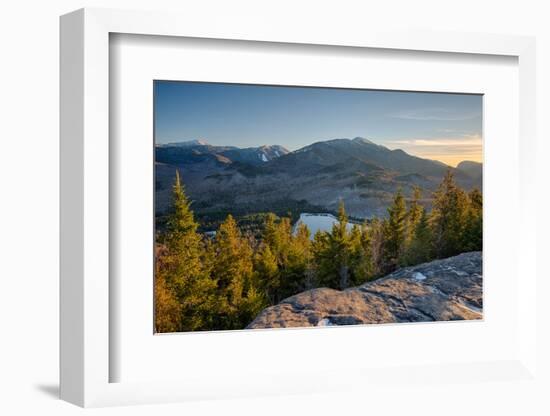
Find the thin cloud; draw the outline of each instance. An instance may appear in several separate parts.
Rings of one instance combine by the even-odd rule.
[[[480,134],[464,134],[458,137],[447,137],[425,138],[416,138],[392,140],[387,142],[390,145],[398,145],[421,146],[467,146],[478,143],[481,144],[482,139]]]
[[[387,146],[392,149],[401,149],[410,154],[425,158],[438,160],[453,166],[463,160],[482,161],[482,137],[478,134],[465,134],[454,138],[420,138],[400,139],[386,142]]]
[[[404,119],[405,120],[428,121],[461,121],[475,118],[480,116],[480,113],[476,111],[466,112],[462,112],[449,109],[439,108],[429,108],[427,109],[421,109],[405,110],[391,115],[392,118]]]

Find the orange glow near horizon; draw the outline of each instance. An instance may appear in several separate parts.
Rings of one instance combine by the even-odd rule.
[[[465,135],[465,136],[454,138],[430,139],[411,139],[395,140],[388,144],[391,149],[401,149],[412,155],[427,159],[437,160],[453,167],[462,161],[473,161],[482,163],[483,159],[482,144],[482,139],[480,135]]]
[[[481,154],[477,155],[444,155],[446,154],[438,155],[422,155],[418,154],[417,156],[428,159],[436,160],[444,163],[450,166],[455,167],[462,161],[472,161],[482,163],[482,159]]]

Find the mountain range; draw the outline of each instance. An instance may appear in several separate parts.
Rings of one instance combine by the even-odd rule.
[[[258,147],[240,148],[233,146],[215,146],[202,139],[155,146],[156,204],[157,215],[161,215],[169,206],[171,185],[177,168],[181,175],[195,212],[202,214],[231,213],[240,214],[268,211],[300,210],[305,212],[318,211],[335,212],[340,200],[344,201],[349,214],[358,218],[384,217],[393,195],[398,189],[402,189],[406,196],[410,196],[415,185],[423,190],[424,199],[422,203],[429,207],[432,194],[447,171],[451,169],[458,184],[467,190],[482,186],[482,163],[463,161],[455,168],[436,161],[413,156],[400,149],[392,150],[361,137],[350,139],[344,138],[317,142],[292,152],[279,145],[266,145]]]

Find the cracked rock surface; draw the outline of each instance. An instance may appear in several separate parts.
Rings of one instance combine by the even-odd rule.
[[[325,288],[319,288],[303,292],[286,299],[277,305],[265,309],[248,325],[248,329],[365,324],[462,320],[482,319],[482,252],[470,252],[448,258],[401,269],[380,279],[341,291]]]

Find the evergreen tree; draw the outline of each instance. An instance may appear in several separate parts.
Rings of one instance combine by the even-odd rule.
[[[316,265],[316,272],[319,283],[325,286],[337,289],[345,289],[351,284],[350,269],[353,256],[353,248],[349,232],[347,229],[348,219],[343,201],[339,203],[338,216],[338,222],[335,222],[330,233],[317,233],[314,238],[314,257]]]
[[[300,224],[297,228],[294,235],[291,234],[291,229],[289,228],[290,222],[288,222],[288,226],[285,225],[282,232],[287,233],[287,243],[285,246],[286,251],[282,257],[284,260],[280,267],[281,275],[281,299],[285,298],[305,290],[307,285],[310,284],[307,280],[313,278],[309,272],[311,265],[311,251],[310,232],[306,225]]]
[[[293,235],[290,218],[285,217],[278,219],[274,214],[269,213],[266,218],[263,235],[263,243],[269,247],[272,254],[276,260],[277,270],[276,287],[271,285],[268,295],[272,302],[276,303],[285,298],[306,289],[312,283],[313,277],[311,263],[312,258],[310,236],[309,231],[305,225],[300,225],[296,230],[295,235]]]
[[[268,245],[273,249],[274,248],[279,247],[280,243],[279,242],[279,238],[277,234],[277,218],[275,214],[270,212],[266,216],[262,238],[264,243]]]
[[[166,285],[166,276],[162,271],[167,255],[166,247],[161,245],[156,245],[155,280],[155,332],[161,333],[168,332],[175,332],[180,329],[181,315],[181,306],[171,288]]]
[[[481,191],[477,188],[474,188],[468,195],[472,209],[477,212],[479,213],[482,211],[483,205],[482,198],[483,200]]]
[[[255,254],[254,269],[257,275],[257,279],[261,284],[269,300],[270,304],[275,304],[279,302],[280,298],[279,290],[280,286],[280,278],[277,260],[269,245],[264,242]]]
[[[269,213],[267,216],[263,236],[264,242],[270,246],[272,253],[276,256],[278,265],[283,266],[286,262],[286,258],[291,240],[292,236],[292,229],[289,218],[282,218],[278,220],[274,213]]]
[[[423,206],[419,202],[422,197],[422,192],[420,187],[416,186],[413,189],[413,196],[409,205],[407,216],[407,244],[409,243],[413,236],[417,225],[421,217],[424,210]]]
[[[181,306],[177,300],[172,290],[167,287],[164,276],[157,276],[155,280],[155,333],[177,332],[180,328],[181,312]]]
[[[415,228],[412,239],[407,251],[406,260],[408,265],[416,265],[431,260],[433,255],[432,238],[432,233],[428,215],[425,210],[422,210],[421,216]]]
[[[254,320],[257,315],[265,308],[269,306],[268,301],[264,293],[259,289],[257,285],[252,284],[247,287],[246,294],[243,298],[238,311],[238,323],[236,328],[226,328],[229,329],[243,329]]]
[[[394,270],[400,265],[403,260],[402,256],[405,248],[406,240],[407,212],[404,198],[400,189],[395,196],[392,204],[388,209],[388,218],[383,223],[384,244],[383,248],[384,264],[384,272],[390,272]]]
[[[361,227],[355,224],[351,233],[352,254],[351,268],[352,286],[357,286],[371,279],[374,275],[374,268],[372,252],[372,243],[367,224],[365,224]]]
[[[242,236],[233,217],[230,214],[220,226],[216,236],[214,247],[215,255],[212,273],[218,283],[218,299],[220,312],[217,317],[217,325],[225,329],[241,329],[248,324],[251,316],[259,313],[265,305],[265,300],[261,296],[256,284],[253,273],[253,265],[252,250],[247,239]]]
[[[209,328],[214,311],[216,282],[211,279],[208,272],[204,270],[203,263],[204,251],[200,235],[196,232],[198,225],[195,221],[178,172],[176,170],[176,179],[172,190],[173,208],[168,218],[164,241],[167,253],[162,263],[163,267],[158,269],[159,278],[174,295],[181,307],[180,331],[190,331]]]
[[[296,254],[306,258],[309,257],[310,241],[310,232],[306,224],[300,224],[297,228],[295,234],[294,240],[295,244],[295,248],[297,252]]]
[[[333,282],[335,274],[334,265],[331,256],[329,240],[329,233],[319,230],[315,233],[312,245],[313,261],[316,279],[320,286],[334,286]]]
[[[168,217],[166,227],[165,242],[171,259],[167,262],[167,266],[170,270],[168,283],[176,287],[176,288],[185,286],[191,278],[201,274],[201,238],[197,231],[198,225],[194,220],[193,213],[190,208],[190,203],[186,196],[183,184],[181,182],[179,172],[176,170],[176,176],[172,191],[172,211]]]
[[[370,252],[372,259],[372,277],[376,277],[382,275],[384,268],[384,223],[377,218],[373,218],[368,228],[370,244]]]
[[[438,258],[449,257],[460,253],[464,251],[464,233],[466,224],[469,205],[469,201],[467,196],[464,191],[455,184],[452,172],[449,170],[443,180],[435,194],[432,213],[434,228],[434,241],[435,253]]]
[[[287,262],[288,248],[290,243],[291,233],[290,221],[283,219],[278,219],[276,215],[272,213],[268,213],[265,221],[263,234],[262,235],[264,248],[259,255],[268,258],[258,258],[261,261],[270,263],[273,257],[275,267],[271,272],[271,276],[268,276],[269,281],[263,283],[266,289],[266,293],[272,304],[276,304],[285,296],[281,294],[282,278],[283,271]],[[268,263],[270,269],[273,266]]]
[[[464,251],[478,251],[482,250],[483,217],[482,212],[482,197],[481,193],[478,189],[474,189],[469,194],[469,209],[466,217],[466,221],[463,242],[463,247]]]
[[[338,286],[341,290],[350,286],[350,266],[352,254],[352,246],[347,227],[348,223],[348,217],[346,213],[343,200],[341,200],[339,204],[338,215],[338,222],[333,225],[332,232],[330,236],[330,241],[339,279]]]

